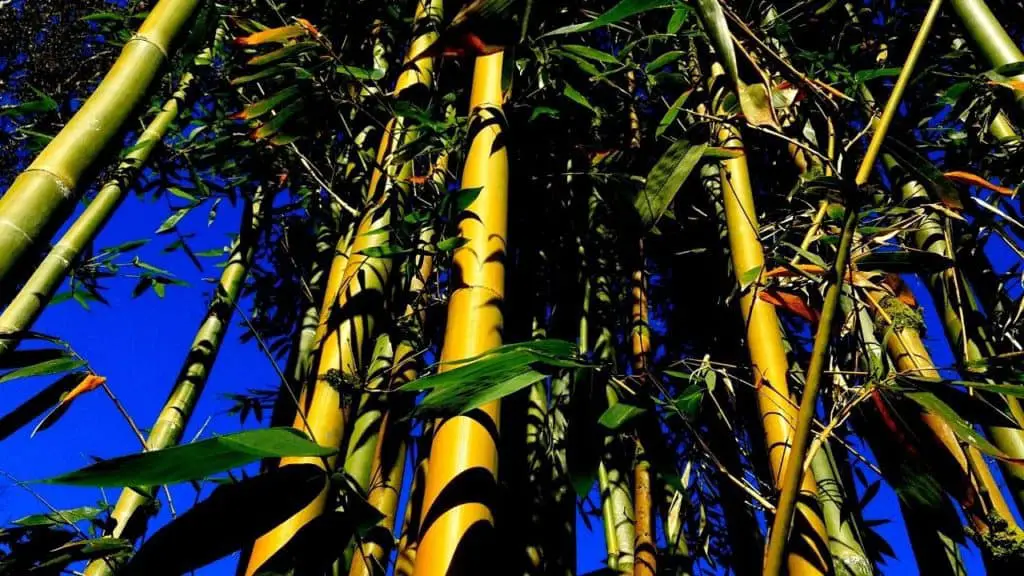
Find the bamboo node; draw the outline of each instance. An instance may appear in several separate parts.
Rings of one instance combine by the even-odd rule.
[[[169,60],[169,55],[166,49],[158,43],[141,34],[135,34],[126,44],[136,41],[140,41],[151,45],[157,49],[161,54],[164,61]]]

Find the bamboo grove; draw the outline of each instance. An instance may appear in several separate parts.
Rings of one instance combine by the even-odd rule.
[[[82,395],[103,396],[140,448],[129,455],[90,445],[94,463],[50,478],[3,476],[43,508],[0,529],[0,575],[299,574],[436,576],[470,574],[782,575],[1015,574],[1024,569],[1024,391],[1022,338],[1024,226],[1018,194],[1024,158],[1024,4],[997,0],[866,1],[600,0],[549,2],[530,0],[157,0],[1,6],[0,103],[0,389],[0,441],[25,453],[37,435],[75,436],[64,415],[83,408]],[[147,381],[157,420],[145,423],[117,393],[137,384],[115,380],[68,335],[35,326],[80,304],[96,315],[118,313],[119,292],[169,307],[200,290],[206,313],[181,323],[198,326],[179,371]],[[235,328],[274,374],[272,388],[252,388],[252,374],[217,372]],[[143,239],[105,246],[119,214],[160,213],[161,224]],[[55,508],[45,496],[71,485],[97,506]],[[207,286],[188,286],[173,266],[217,267]],[[230,243],[210,251],[213,224],[237,213]],[[226,383],[218,407],[242,421],[215,419],[199,401]],[[170,497],[191,485],[193,502]]]

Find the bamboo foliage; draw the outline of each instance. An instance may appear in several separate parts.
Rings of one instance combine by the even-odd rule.
[[[169,57],[175,40],[185,28],[200,0],[162,0],[156,4],[131,40],[125,44],[118,59],[87,101],[0,198],[0,244],[3,248],[0,258],[0,283],[6,283],[12,269],[31,246],[46,239],[58,223],[59,214],[75,196],[83,177],[139,105]]]

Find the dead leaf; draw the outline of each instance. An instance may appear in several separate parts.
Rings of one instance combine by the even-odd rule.
[[[966,171],[952,171],[944,173],[944,176],[952,180],[968,185],[981,187],[1006,196],[1014,196],[1014,191],[1008,188],[994,184],[979,176]]]

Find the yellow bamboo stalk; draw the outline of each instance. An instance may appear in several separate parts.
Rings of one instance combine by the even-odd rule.
[[[465,211],[475,216],[459,220],[459,233],[468,242],[454,252],[452,277],[456,283],[448,304],[448,319],[441,356],[442,363],[474,357],[502,344],[502,305],[505,281],[504,259],[507,229],[508,157],[502,134],[504,127],[502,76],[503,52],[476,58],[470,102],[470,144],[462,180],[462,188],[481,188],[481,192]],[[438,424],[433,438],[424,494],[420,545],[415,564],[414,576],[443,576],[449,574],[484,574],[487,567],[472,564],[486,559],[494,537],[493,497],[497,481],[497,437],[500,426],[500,407],[498,402],[492,402],[469,414],[453,417]],[[454,564],[457,550],[463,552]]]
[[[775,307],[757,296],[759,288],[756,283],[741,294],[740,305],[747,332],[747,343],[752,361],[759,408],[764,429],[773,485],[778,489],[787,463],[798,410],[791,399],[788,378],[788,363]],[[720,173],[723,200],[734,272],[741,284],[749,270],[763,270],[765,262],[747,162],[744,155],[722,161]],[[802,576],[830,573],[830,558],[824,524],[814,503],[817,487],[810,472],[803,475],[800,500],[797,505],[793,539],[800,544],[788,547],[786,565],[791,576]],[[744,147],[738,131],[730,126],[722,126],[718,132],[719,145],[739,149]],[[721,68],[716,65],[716,71],[721,73]]]
[[[402,118],[393,118],[382,135],[368,193],[369,204],[358,226],[347,261],[342,265],[340,251],[335,258],[328,281],[325,299],[336,303],[325,307],[321,319],[322,338],[317,373],[319,378],[312,385],[312,393],[304,389],[300,411],[293,426],[308,432],[320,445],[341,447],[346,426],[347,417],[341,392],[323,378],[330,373],[340,373],[343,379],[358,379],[370,360],[378,321],[373,312],[350,314],[345,311],[365,308],[367,301],[377,301],[379,311],[383,304],[393,265],[391,258],[373,258],[363,253],[366,249],[388,243],[387,230],[392,219],[386,200],[394,187],[396,174],[402,174],[408,168],[392,165],[392,152],[410,135]],[[245,576],[253,576],[267,560],[285,546],[301,528],[323,513],[328,502],[329,486],[325,481],[324,489],[310,504],[255,541],[244,572]],[[417,4],[415,21],[426,30],[414,40],[408,55],[414,55],[437,37],[430,23],[437,21],[443,4],[442,0],[420,0]],[[395,96],[415,86],[431,87],[433,82],[433,60],[424,58],[407,64],[396,82]],[[280,466],[309,463],[334,469],[336,456],[325,460],[313,458],[283,458]],[[334,318],[342,318],[335,326]]]

